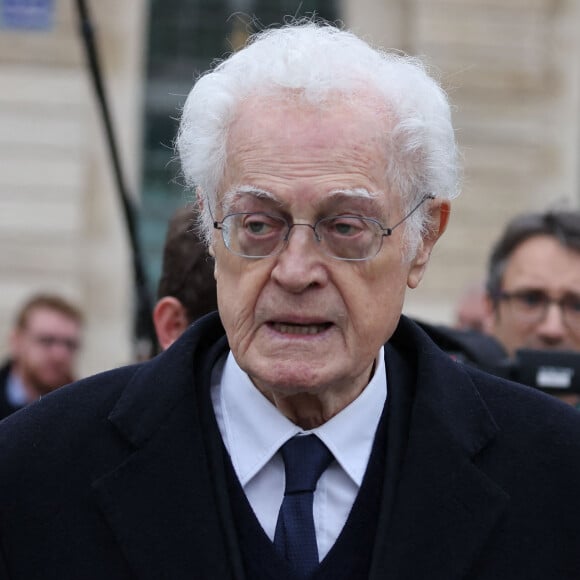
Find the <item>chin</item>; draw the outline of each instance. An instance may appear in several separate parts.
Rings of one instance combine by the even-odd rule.
[[[314,395],[325,389],[328,384],[332,382],[326,373],[321,373],[319,369],[313,369],[312,365],[301,362],[284,361],[283,363],[268,361],[261,365],[257,365],[252,373],[252,368],[247,371],[252,380],[261,391],[274,392],[279,395],[286,396],[301,394],[310,394]]]

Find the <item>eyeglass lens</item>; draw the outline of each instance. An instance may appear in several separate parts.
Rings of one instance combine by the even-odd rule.
[[[281,218],[262,213],[242,214],[228,215],[222,222],[224,240],[229,250],[237,254],[249,257],[264,257],[278,253],[283,248],[289,237],[293,228],[302,226],[311,228],[323,251],[333,257],[349,260],[359,260],[374,256],[380,249],[383,231],[379,223],[372,219],[353,216],[333,216],[321,219],[313,226],[309,224],[289,224]]]
[[[80,346],[79,342],[72,338],[60,337],[52,335],[43,335],[35,335],[32,337],[33,341],[44,348],[50,349],[56,346],[61,346],[65,348],[71,352],[75,352]]]
[[[531,290],[529,291],[523,291],[511,294],[505,294],[505,297],[511,305],[513,312],[523,320],[530,323],[536,323],[544,319],[551,304],[556,304],[560,309],[564,321],[569,327],[580,331],[580,296],[572,295],[567,295],[559,300],[553,299],[541,291]]]

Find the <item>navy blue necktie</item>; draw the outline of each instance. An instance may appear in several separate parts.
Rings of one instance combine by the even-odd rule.
[[[277,522],[274,540],[274,547],[280,555],[290,562],[300,578],[308,578],[317,568],[319,561],[313,515],[313,496],[318,480],[333,459],[332,454],[320,439],[314,435],[293,437],[282,446],[281,451],[285,466],[286,483],[284,496]]]

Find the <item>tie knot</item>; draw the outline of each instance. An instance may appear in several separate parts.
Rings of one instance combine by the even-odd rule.
[[[280,449],[284,460],[286,481],[285,494],[290,494],[302,492],[313,492],[316,488],[318,480],[333,459],[332,454],[321,440],[313,434],[304,436],[296,436],[286,442]]]

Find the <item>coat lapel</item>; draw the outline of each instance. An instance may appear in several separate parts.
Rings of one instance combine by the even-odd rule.
[[[167,352],[143,367],[128,386],[108,419],[118,432],[134,449],[123,462],[93,482],[93,496],[137,579],[241,578],[240,559],[228,506],[215,421],[207,419],[207,398],[200,412],[200,393],[209,386],[199,384],[199,361],[203,362],[206,377],[210,356],[207,350],[224,332],[213,318],[195,326]],[[477,467],[477,454],[492,445],[497,428],[472,382],[457,364],[446,358],[414,327],[403,321],[393,341],[403,362],[388,358],[389,393],[401,388],[414,391],[407,426],[401,426],[409,435],[398,460],[399,482],[382,509],[370,579],[409,580],[457,580],[465,578],[490,536],[510,498]]]
[[[476,466],[477,455],[492,443],[498,429],[471,380],[462,370],[461,365],[444,356],[420,332],[404,321],[392,341],[399,350],[405,350],[405,343],[413,344],[416,358],[413,363],[405,356],[407,369],[401,368],[394,357],[389,357],[387,363],[389,391],[400,388],[414,390],[414,399],[410,411],[407,446],[401,464],[397,487],[391,507],[383,505],[370,579],[385,578],[399,580],[425,578],[432,580],[457,580],[466,578],[508,504],[510,498]],[[411,381],[400,381],[401,377],[409,374],[409,363],[414,370]]]
[[[208,467],[209,461],[204,441],[194,383],[192,352],[197,352],[197,358],[207,360],[196,342],[202,336],[206,345],[211,345],[219,334],[212,324],[195,332],[189,331],[187,336],[168,351],[143,367],[128,386],[108,419],[119,433],[133,445],[134,451],[119,465],[93,483],[93,495],[136,577],[142,580],[165,578],[176,580],[209,577],[218,579],[233,578],[230,549],[224,529],[224,515],[215,497],[216,481]]]

